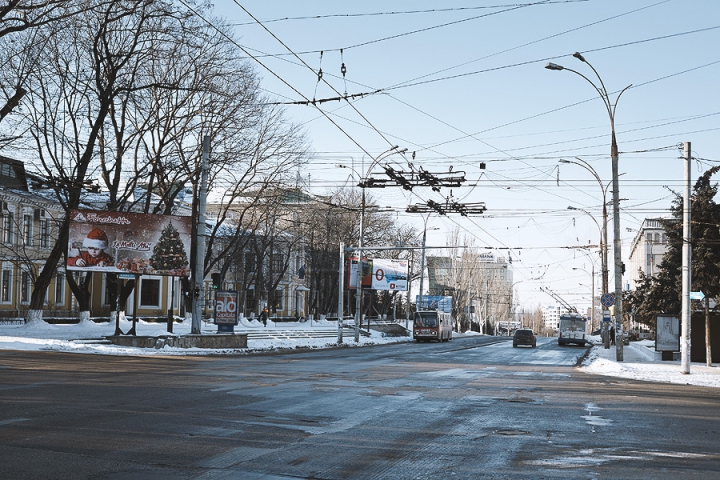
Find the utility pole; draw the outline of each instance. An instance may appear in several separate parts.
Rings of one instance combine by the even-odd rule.
[[[198,211],[196,235],[196,248],[195,267],[193,272],[194,282],[194,292],[191,333],[196,334],[201,334],[201,317],[202,313],[201,306],[204,305],[204,265],[206,228],[205,217],[207,190],[207,181],[208,175],[207,166],[209,157],[210,143],[210,136],[204,136],[203,143],[200,170],[200,184],[198,187]]]
[[[343,304],[344,269],[344,254],[345,246],[343,242],[340,242],[339,259],[339,275],[338,298],[338,336],[337,343],[342,345],[343,341],[343,313],[344,309]]]
[[[680,344],[681,354],[681,372],[684,374],[690,374],[690,356],[691,304],[690,300],[691,280],[691,227],[690,223],[691,219],[691,142],[684,142],[684,166],[685,180],[683,200],[683,220],[682,253],[682,291],[681,324],[681,340]]]

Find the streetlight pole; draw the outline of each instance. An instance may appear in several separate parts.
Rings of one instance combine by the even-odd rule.
[[[615,314],[615,320],[618,326],[616,333],[616,361],[623,361],[622,320],[622,274],[623,267],[621,253],[620,224],[619,211],[619,189],[618,172],[619,154],[616,140],[615,125],[615,111],[620,97],[632,84],[624,88],[617,95],[613,104],[610,99],[609,94],[598,72],[579,52],[574,52],[573,57],[588,65],[593,71],[599,82],[600,88],[591,80],[580,72],[553,63],[549,63],[544,67],[551,70],[567,70],[581,77],[591,84],[601,98],[608,113],[611,129],[611,152],[613,195],[613,217],[614,236],[613,240],[614,252]]]
[[[605,186],[594,168],[589,163],[577,157],[576,158],[579,162],[563,159],[558,160],[561,163],[574,164],[583,167],[594,176],[601,188],[603,202],[602,209],[603,222],[601,230],[601,239],[600,243],[601,253],[602,283],[602,294],[607,293],[609,285],[608,262],[608,250],[607,227],[608,218],[607,217],[607,201],[606,197],[610,182]],[[597,222],[593,216],[584,210],[572,207],[567,209],[580,210],[591,216],[597,225]]]
[[[356,305],[354,341],[359,343],[359,335],[360,325],[362,320],[361,316],[362,300],[362,271],[363,257],[364,221],[366,202],[366,192],[365,194],[367,176],[368,178],[372,170],[381,160],[394,153],[403,153],[406,149],[397,152],[398,146],[396,145],[377,156],[371,163],[364,178],[360,178],[360,185],[362,190],[361,201],[361,211],[359,229],[358,262],[356,281]],[[357,174],[352,168],[342,165],[337,165],[343,168],[349,168]]]
[[[582,268],[573,267],[573,270],[581,270],[591,275],[591,297],[590,295],[591,303],[591,322],[590,335],[594,331],[595,315],[594,295],[595,293],[595,274],[594,263],[590,272]]]
[[[424,225],[421,256],[420,283],[418,301],[416,307],[416,311],[418,311],[422,308],[423,302],[424,275],[425,263],[426,231],[427,233],[427,222],[430,215],[427,215],[424,220]],[[437,230],[440,228],[431,228],[431,230]]]

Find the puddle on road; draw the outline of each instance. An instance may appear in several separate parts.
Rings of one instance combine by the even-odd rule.
[[[585,409],[589,414],[581,416],[586,422],[588,424],[592,426],[608,426],[612,424],[612,420],[603,418],[595,413],[602,409],[593,403],[589,403],[585,405]]]

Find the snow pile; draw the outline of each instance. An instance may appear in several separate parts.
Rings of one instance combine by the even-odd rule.
[[[639,380],[712,387],[720,387],[720,369],[713,367],[708,367],[703,363],[691,363],[690,368],[690,374],[682,374],[680,360],[666,361],[656,359],[654,349],[654,340],[645,340],[631,343],[623,347],[623,362],[616,362],[616,345],[611,345],[609,349],[605,349],[598,338],[593,338],[595,345],[579,370],[588,373]]]

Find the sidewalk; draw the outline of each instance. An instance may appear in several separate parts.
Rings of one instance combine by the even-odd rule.
[[[588,357],[580,368],[583,372],[639,380],[714,387],[720,388],[720,367],[707,367],[705,363],[690,363],[690,374],[682,374],[680,360],[670,361],[655,360],[654,342],[649,340],[633,342],[623,347],[623,362],[616,362],[616,345],[611,345],[610,349],[605,349],[598,337],[591,337],[595,344]]]

